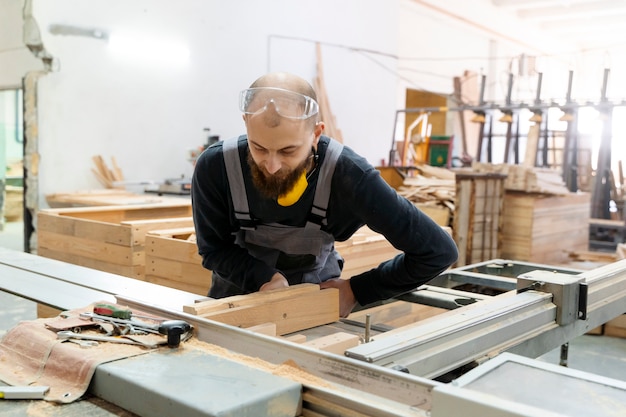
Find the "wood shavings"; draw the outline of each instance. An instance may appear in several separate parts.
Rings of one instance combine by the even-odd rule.
[[[272,374],[278,376],[293,380],[304,385],[325,388],[331,388],[333,385],[322,379],[300,368],[295,361],[289,360],[281,364],[273,364],[258,358],[248,356],[231,351],[216,345],[210,344],[194,338],[186,342],[182,346],[199,350],[225,358]]]

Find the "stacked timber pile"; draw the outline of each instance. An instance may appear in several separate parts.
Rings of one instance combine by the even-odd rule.
[[[432,218],[438,224],[442,226],[449,226],[451,214],[455,209],[455,190],[456,186],[455,181],[455,173],[447,169],[425,165],[421,165],[417,167],[419,174],[409,177],[405,177],[402,184],[398,186],[397,190],[399,194],[405,197]]]
[[[501,256],[508,259],[549,264],[565,264],[569,262],[571,251],[586,251],[589,245],[590,194],[586,193],[573,193],[568,190],[558,172],[554,170],[516,165],[474,163],[472,169],[479,172],[506,174],[501,240],[502,248]]]
[[[505,183],[505,189],[530,193],[540,193],[547,194],[564,195],[569,193],[560,173],[558,171],[551,169],[504,164],[493,164],[474,162],[471,169],[476,172],[499,173],[507,175]]]

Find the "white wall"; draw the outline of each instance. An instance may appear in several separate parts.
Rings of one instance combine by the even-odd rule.
[[[0,0],[0,89],[8,89],[19,88],[22,82],[22,78],[27,71],[41,69],[43,66],[31,53],[24,44],[22,40],[22,14],[23,0]]]
[[[39,87],[40,195],[101,187],[91,172],[93,155],[100,154],[108,161],[114,156],[129,181],[158,180],[192,174],[192,166],[187,160],[187,150],[202,145],[206,139],[205,127],[224,138],[240,134],[244,129],[237,107],[237,93],[266,71],[287,70],[312,81],[316,74],[315,42],[320,42],[327,94],[345,142],[377,165],[388,157],[396,109],[404,107],[405,88],[419,88],[444,94],[452,93],[452,79],[467,70],[488,74],[487,100],[503,101],[511,58],[520,54],[549,56],[550,68],[564,66],[568,60],[554,54],[567,50],[541,33],[516,24],[515,18],[496,11],[489,0],[455,0],[437,1],[415,0],[277,0],[182,0],[174,2],[165,0],[34,0],[34,16],[40,26],[46,50],[55,57],[54,71],[41,78]],[[111,34],[132,33],[154,39],[175,41],[185,45],[190,53],[187,64],[154,63],[154,56],[124,60],[113,55],[107,42],[86,37],[53,35],[47,29],[52,23],[105,30]],[[545,97],[564,97],[566,74],[560,69],[554,78],[546,76]],[[514,99],[534,98],[534,84],[530,76],[516,83]],[[14,8],[18,0],[0,0]],[[0,66],[0,80],[8,73]]]

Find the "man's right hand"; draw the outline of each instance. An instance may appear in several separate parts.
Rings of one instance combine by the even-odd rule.
[[[271,280],[262,285],[259,289],[259,291],[265,291],[289,287],[289,284],[287,280],[281,273],[276,273],[272,276]]]

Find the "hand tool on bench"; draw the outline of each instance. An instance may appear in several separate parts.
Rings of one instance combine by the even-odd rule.
[[[86,318],[90,318],[95,321],[99,321],[109,322],[118,325],[127,326],[130,334],[137,334],[148,333],[159,334],[167,336],[167,342],[169,347],[177,347],[180,343],[181,339],[185,340],[191,336],[191,332],[193,328],[190,324],[182,320],[165,320],[155,324],[151,324],[135,320],[125,320],[106,316],[102,316],[92,313],[81,313],[79,317]]]
[[[159,346],[157,344],[149,343],[142,342],[137,340],[133,340],[123,337],[92,335],[84,333],[75,333],[71,331],[61,331],[57,333],[57,338],[64,340],[71,340],[73,339],[89,341],[106,342],[110,342],[124,344],[130,344],[137,345],[150,348],[155,348]]]
[[[165,320],[154,317],[138,315],[133,313],[130,309],[117,306],[112,304],[102,303],[96,303],[93,308],[93,313],[98,315],[127,320],[131,320],[133,317],[147,319],[158,322]]]

